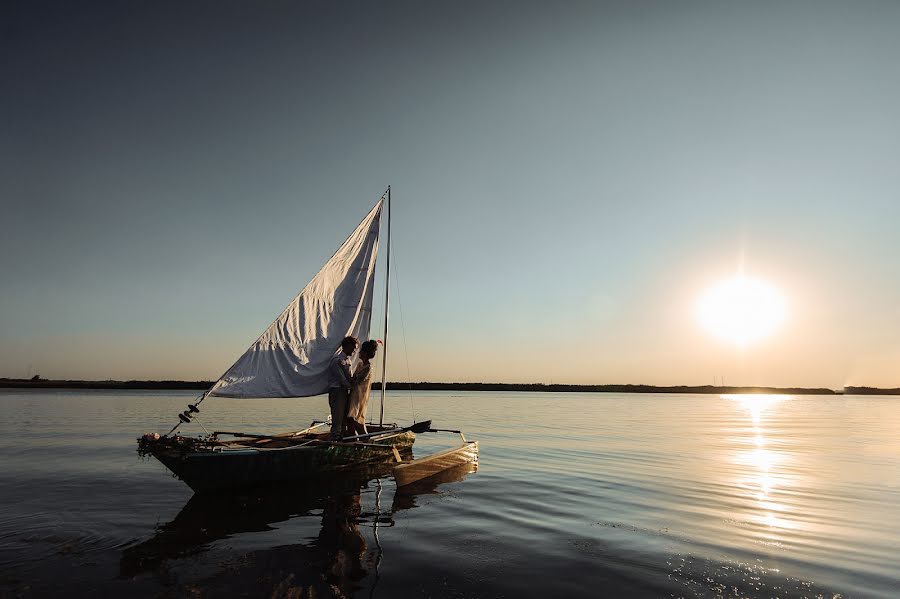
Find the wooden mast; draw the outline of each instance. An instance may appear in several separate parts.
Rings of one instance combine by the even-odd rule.
[[[389,301],[390,273],[391,235],[391,186],[387,187],[387,244],[385,278],[385,293],[384,316],[385,314],[384,329],[381,392],[381,400],[380,407],[379,426],[383,426],[386,385],[386,365],[388,345]]]

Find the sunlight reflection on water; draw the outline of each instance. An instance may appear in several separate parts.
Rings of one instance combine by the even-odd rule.
[[[790,492],[791,476],[783,466],[790,461],[790,456],[769,448],[770,442],[763,424],[763,417],[768,412],[775,411],[782,402],[792,400],[794,396],[786,395],[763,394],[745,395],[727,394],[720,397],[726,400],[735,401],[750,414],[752,426],[747,432],[748,438],[738,439],[739,448],[735,461],[738,465],[752,467],[756,472],[751,472],[747,469],[738,472],[739,476],[735,482],[740,487],[756,486],[759,490],[753,494],[757,502],[754,510],[752,506],[747,515],[752,522],[764,525],[770,529],[797,529],[797,520],[790,520],[790,508],[779,500],[783,493],[775,494],[776,488],[780,491]],[[784,537],[774,531],[761,531],[763,537],[771,541],[780,541]],[[752,444],[751,450],[742,448]]]

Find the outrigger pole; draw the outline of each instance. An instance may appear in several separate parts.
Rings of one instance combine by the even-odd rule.
[[[387,249],[386,256],[385,285],[385,305],[384,312],[385,316],[384,325],[383,353],[382,366],[381,398],[379,422],[379,426],[383,426],[386,385],[386,365],[388,345],[389,300],[390,274],[391,234],[391,188],[389,184],[387,191]]]

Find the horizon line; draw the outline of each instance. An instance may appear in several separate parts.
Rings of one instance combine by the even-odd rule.
[[[514,391],[587,392],[688,393],[718,394],[756,392],[798,394],[900,394],[900,387],[894,388],[850,385],[837,389],[826,387],[784,387],[760,385],[655,385],[639,383],[611,384],[523,383],[470,382],[388,381],[385,386],[390,390],[441,390]],[[37,377],[29,379],[0,377],[0,388],[70,388],[174,390],[205,390],[213,385],[214,381],[188,381],[172,379],[139,379],[119,380],[115,379],[93,380],[71,379],[48,379]],[[373,382],[373,388],[380,388],[380,382]]]

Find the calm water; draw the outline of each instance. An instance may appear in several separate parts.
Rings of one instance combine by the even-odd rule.
[[[400,495],[391,478],[325,480],[310,486],[191,499],[192,492],[154,460],[139,460],[134,439],[144,431],[166,431],[192,393],[60,392],[3,392],[0,402],[0,595],[127,594],[134,596],[204,596],[519,597],[523,596],[900,597],[900,398],[496,393],[424,393],[391,395],[387,408],[394,421],[433,418],[437,427],[461,428],[482,444],[478,472],[455,472]],[[324,400],[206,400],[202,420],[220,429],[287,430],[327,414]],[[416,454],[455,443],[453,436],[419,436]]]

